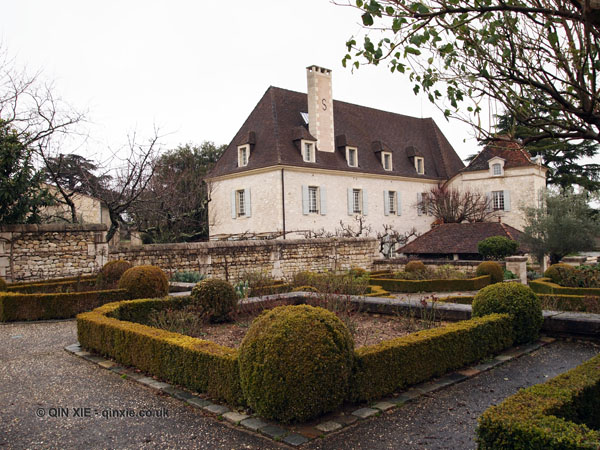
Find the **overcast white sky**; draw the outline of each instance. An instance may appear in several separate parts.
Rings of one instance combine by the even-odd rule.
[[[335,99],[418,117],[433,117],[462,159],[478,150],[469,127],[457,121],[447,122],[439,111],[425,98],[415,97],[409,80],[382,67],[364,67],[353,73],[341,66],[347,38],[360,31],[360,14],[352,8],[336,6],[325,0],[264,0],[257,2],[238,0],[219,2],[174,0],[170,1],[105,0],[101,2],[66,0],[20,0],[3,2],[0,18],[0,37],[2,45],[17,62],[33,71],[42,70],[44,78],[55,81],[55,92],[78,109],[87,111],[89,140],[80,152],[89,156],[110,147],[115,149],[124,144],[128,133],[134,131],[143,136],[151,136],[154,124],[160,127],[166,149],[188,142],[195,143],[210,140],[218,144],[228,143],[266,90],[271,85],[306,93],[306,66],[314,64],[333,70],[333,95]]]

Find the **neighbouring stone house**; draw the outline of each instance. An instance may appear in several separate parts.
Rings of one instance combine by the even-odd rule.
[[[71,199],[75,205],[78,223],[83,224],[103,224],[110,226],[111,222],[108,209],[104,203],[99,199],[82,193],[76,193],[72,195]],[[54,205],[45,207],[41,210],[41,214],[44,218],[46,222],[71,222],[71,211],[68,205],[64,203],[58,203]],[[56,186],[45,183],[44,187],[52,194],[60,198],[61,194]]]
[[[207,179],[210,187],[209,222],[211,239],[225,239],[235,237],[304,237],[308,231],[322,230],[332,233],[340,228],[340,221],[351,226],[358,217],[375,232],[387,225],[402,233],[415,227],[421,234],[429,230],[434,219],[417,206],[423,195],[436,185],[448,183],[453,187],[479,190],[489,196],[502,221],[518,228],[523,223],[518,210],[521,205],[537,205],[539,191],[544,188],[546,169],[529,158],[525,151],[502,141],[489,145],[466,167],[431,118],[421,119],[333,100],[331,71],[312,65],[307,68],[308,95],[270,86],[227,148]]]

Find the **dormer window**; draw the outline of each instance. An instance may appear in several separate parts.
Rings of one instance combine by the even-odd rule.
[[[392,169],[392,154],[388,152],[382,152],[381,154],[382,160],[382,164],[383,168],[387,171],[391,171]]]
[[[505,160],[502,158],[496,156],[488,160],[489,170],[489,172],[490,176],[495,177],[503,176],[504,174],[504,170]]]
[[[494,163],[492,166],[492,172],[493,176],[501,176],[502,174],[502,167],[500,163]]]
[[[353,147],[346,147],[346,156],[347,162],[349,167],[358,167],[357,148]]]
[[[304,161],[314,163],[315,161],[315,143],[310,141],[302,140],[301,142],[302,156]]]
[[[422,157],[415,157],[414,159],[415,167],[417,174],[424,174],[424,158]]]
[[[249,158],[250,149],[250,145],[241,145],[243,146],[238,146],[238,167],[242,167],[247,166]]]

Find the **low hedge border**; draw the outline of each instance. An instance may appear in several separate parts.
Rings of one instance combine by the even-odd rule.
[[[405,280],[389,278],[370,278],[370,285],[378,285],[390,292],[412,293],[421,292],[441,292],[464,291],[475,291],[483,288],[491,283],[491,276],[485,275],[469,279],[442,279],[420,280]]]
[[[124,301],[105,305],[92,311],[77,316],[78,339],[82,347],[112,358],[121,364],[133,366],[165,380],[225,401],[230,404],[244,405],[238,370],[238,351],[215,343],[154,328],[132,321],[144,321],[150,311],[157,308],[177,307],[186,303],[186,298]],[[508,315],[493,314],[485,317],[468,320],[433,329],[423,331],[356,350],[352,386],[348,399],[355,402],[370,400],[387,395],[409,385],[421,382],[482,359],[510,347],[513,342],[511,321]],[[290,297],[290,301],[297,303],[298,299]]]
[[[600,356],[596,356],[583,364],[543,384],[536,385],[518,392],[501,403],[486,410],[480,418],[477,432],[479,449],[597,449],[600,442],[600,412],[597,407],[600,397]]]
[[[66,319],[75,317],[79,313],[91,310],[106,303],[124,300],[128,298],[125,290],[116,289],[114,290],[94,291],[70,293],[40,293],[26,294],[7,292],[0,292],[0,322],[15,321],[25,321],[59,319]]]
[[[77,316],[78,338],[81,346],[110,357],[125,365],[131,365],[160,378],[196,391],[208,393],[212,398],[225,400],[229,404],[243,404],[243,396],[239,379],[238,358],[238,351],[214,343],[128,321],[142,316],[154,308],[166,307],[186,300],[158,299],[149,300],[144,299],[107,304],[94,310]]]
[[[548,278],[540,278],[538,279],[529,281],[529,285],[534,292],[542,294],[574,295],[583,296],[600,296],[600,288],[578,288],[564,287],[554,283]]]
[[[250,294],[251,296],[255,296],[274,295],[289,292],[293,289],[289,283],[280,282],[275,284],[264,286],[259,288],[251,289]]]
[[[69,277],[55,278],[48,280],[23,281],[17,282],[7,283],[9,287],[15,287],[34,284],[49,284],[61,282],[75,281],[79,281],[96,280],[97,275],[82,275]]]
[[[81,292],[82,290],[86,290],[90,291],[96,289],[96,277],[83,279],[68,280],[34,283],[27,284],[9,285],[7,287],[7,292],[32,294],[30,293],[55,293],[72,291],[70,292]]]
[[[512,323],[508,315],[493,314],[487,316],[451,324],[443,327],[421,331],[407,336],[383,342],[376,345],[359,348],[355,352],[355,366],[350,396],[352,401],[366,401],[382,397],[406,386],[418,383],[443,374],[451,370],[459,368],[510,347],[513,343]]]
[[[370,285],[369,288],[369,293],[364,296],[367,297],[371,297],[390,298],[394,298],[394,296],[389,292],[385,290],[382,286],[378,285]]]
[[[443,303],[454,303],[467,305],[471,305],[474,298],[474,296],[451,296],[449,297],[440,298],[436,301]]]

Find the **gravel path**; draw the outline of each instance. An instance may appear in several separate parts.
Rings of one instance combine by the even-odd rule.
[[[520,389],[535,384],[541,383],[580,364],[598,353],[600,349],[596,344],[588,342],[577,342],[557,341],[552,344],[480,375],[427,396],[373,420],[360,423],[342,432],[309,444],[307,448],[322,449],[420,449],[471,449],[477,447],[474,440],[477,419],[488,407],[515,393]]]
[[[227,425],[173,398],[157,394],[152,390],[132,381],[120,379],[117,375],[65,352],[62,348],[77,341],[75,321],[0,325],[0,448],[202,448],[255,449],[283,448],[280,444]],[[533,353],[459,384],[450,387],[377,418],[357,424],[339,433],[309,443],[308,448],[338,448],[451,449],[474,448],[474,431],[477,417],[489,406],[516,392],[519,388],[542,382],[590,358],[598,352],[598,346],[592,343],[559,341]],[[102,412],[108,410],[131,411],[135,414],[147,410],[167,412],[169,417],[122,417],[102,418]],[[69,412],[69,417],[49,417],[50,408],[63,408]],[[76,408],[89,408],[89,417],[74,417]],[[38,410],[44,412],[44,417],[37,418]],[[86,410],[78,409],[79,413],[85,415]]]
[[[116,374],[67,353],[63,348],[77,341],[75,320],[50,323],[0,324],[0,448],[199,448],[256,449],[281,448],[278,444],[264,438],[234,428],[203,415],[201,411],[171,397],[158,395],[152,390],[132,381],[120,379]],[[168,411],[168,417],[124,417],[102,418],[102,411],[108,410],[158,411]],[[68,408],[69,417],[48,417],[51,408]],[[76,408],[90,408],[90,417],[73,417]],[[46,412],[43,418],[35,417],[41,407]],[[84,416],[86,410],[79,410]]]

